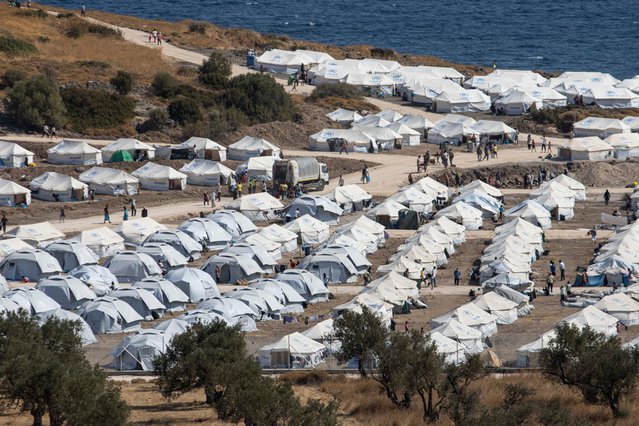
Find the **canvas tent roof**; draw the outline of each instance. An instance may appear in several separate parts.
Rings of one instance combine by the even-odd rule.
[[[485,348],[483,341],[483,336],[481,332],[463,324],[454,319],[450,319],[448,322],[432,330],[429,334],[438,333],[456,341],[462,346],[465,352],[470,354],[481,353]]]
[[[309,214],[322,221],[332,224],[337,224],[339,220],[339,216],[343,215],[343,209],[338,206],[335,202],[323,196],[307,195],[303,195],[294,199],[290,205],[286,207],[286,217],[293,218],[295,217],[297,211],[299,211],[300,215]]]
[[[89,325],[94,333],[115,333],[139,329],[139,323],[144,319],[125,302],[112,297],[105,296],[86,303],[82,305],[78,313]]]
[[[132,172],[132,175],[138,178],[145,179],[186,179],[187,175],[176,170],[170,167],[151,162],[148,162],[143,166]]]
[[[182,149],[193,148],[197,151],[214,150],[223,151],[227,151],[227,148],[220,144],[207,138],[197,137],[191,137],[183,142],[179,144],[174,146],[173,148]]]
[[[56,301],[64,309],[73,309],[77,308],[86,301],[95,299],[97,297],[93,290],[92,290],[81,281],[71,276],[54,275],[40,280],[36,286],[36,288]]]
[[[109,269],[100,265],[95,264],[93,265],[81,265],[69,272],[69,275],[79,279],[92,289],[99,296],[104,296],[111,290],[119,287],[119,282],[117,278]]]
[[[385,127],[391,124],[391,122],[380,116],[374,114],[370,114],[352,123],[354,129],[364,130],[364,128],[371,127]]]
[[[105,266],[117,277],[120,282],[134,282],[146,277],[156,275],[161,275],[162,271],[154,260],[148,254],[130,251],[123,251],[111,257],[105,262]]]
[[[312,245],[315,244],[319,244],[327,240],[329,236],[329,225],[316,219],[310,215],[306,214],[285,225],[286,229],[299,235],[303,243]]]
[[[48,162],[52,164],[98,164],[102,163],[101,151],[93,147],[82,141],[72,140],[63,140],[53,147],[47,150],[48,158]]]
[[[111,367],[118,370],[132,370],[153,371],[154,367],[153,361],[157,357],[165,353],[169,345],[172,335],[168,334],[161,330],[151,329],[146,329],[139,331],[124,338],[112,351],[113,360]]]
[[[217,182],[221,183],[228,182],[227,179],[234,173],[233,170],[218,162],[204,159],[197,158],[186,164],[179,171],[186,174],[188,183],[194,185],[212,185]],[[223,176],[223,180],[219,178]]]
[[[65,234],[57,229],[56,227],[48,222],[43,222],[39,223],[23,225],[20,225],[10,230],[5,234],[5,238],[10,237],[20,238],[20,239],[34,247],[43,247],[52,242],[64,238]]]
[[[587,307],[565,318],[558,323],[562,324],[566,323],[575,325],[581,329],[588,326],[595,331],[611,336],[617,335],[617,331],[616,326],[618,319],[604,312],[593,306],[587,306]]]
[[[606,137],[611,134],[622,133],[630,133],[631,128],[618,119],[595,117],[588,117],[573,124],[573,130],[576,136],[595,136]]]
[[[181,223],[178,227],[178,229],[184,232],[198,242],[206,244],[209,249],[220,249],[229,245],[234,237],[230,234],[216,222],[207,218],[192,218]]]
[[[481,211],[473,207],[462,201],[460,201],[450,206],[438,211],[434,217],[437,218],[444,216],[452,220],[465,226],[467,230],[475,230],[482,226],[483,220],[483,215]]]
[[[250,234],[258,230],[257,228],[251,220],[239,212],[230,210],[219,210],[207,216],[210,219],[216,222],[230,234],[234,237],[238,238],[238,237]]]
[[[114,186],[118,185],[125,186],[131,184],[138,184],[139,180],[131,175],[121,170],[103,167],[94,167],[80,174],[78,178],[81,181],[90,185],[92,184],[103,185],[110,185]]]
[[[520,217],[544,229],[549,229],[551,226],[551,214],[544,206],[533,200],[525,200],[520,203],[507,210],[503,213],[505,222],[517,217]]]
[[[103,257],[125,250],[124,242],[124,238],[106,226],[100,227],[80,232],[78,235],[69,239],[68,241],[77,241],[84,244],[101,257]]]
[[[72,321],[80,323],[80,331],[79,333],[82,341],[82,345],[84,346],[98,342],[90,327],[82,317],[75,313],[62,309],[57,310],[43,313],[38,315],[38,319],[41,323],[45,323],[51,319],[55,318],[62,321]]]
[[[282,150],[267,140],[249,136],[245,136],[245,137],[234,143],[229,146],[227,155],[229,159],[236,160],[246,160],[251,157],[264,155],[262,154],[267,151],[270,155],[280,155],[281,151]]]
[[[4,163],[5,167],[16,167],[24,164],[24,160],[22,160],[23,156],[27,161],[32,162],[33,160],[34,153],[15,143],[0,140],[0,159],[2,159]],[[16,159],[20,159],[17,162]],[[11,160],[13,157],[13,161]]]
[[[31,191],[29,189],[17,184],[12,181],[4,179],[0,179],[0,195],[9,195],[26,194],[30,194]]]
[[[267,192],[260,192],[262,193],[247,194],[227,204],[226,208],[239,211],[251,220],[255,221],[273,219],[277,211],[285,207],[282,203]]]
[[[355,111],[339,108],[334,111],[330,113],[326,114],[327,117],[334,121],[345,124],[349,124],[362,118],[362,116]]]
[[[491,136],[506,135],[510,137],[514,137],[517,131],[503,122],[499,121],[487,120],[479,120],[470,127],[481,135],[487,135]]]
[[[78,266],[85,264],[95,264],[99,261],[99,256],[83,243],[76,241],[57,241],[47,246],[44,250],[57,259],[64,272],[68,272]]]
[[[313,367],[322,361],[322,353],[327,349],[324,345],[309,338],[299,333],[295,332],[282,338],[275,342],[264,346],[259,349],[260,359],[260,364],[264,367],[287,367],[291,366],[291,362],[302,367]],[[275,353],[284,353],[284,356],[276,356]]]
[[[476,190],[480,190],[489,195],[496,198],[500,198],[503,197],[503,193],[497,188],[482,181],[477,179],[466,185],[465,185],[458,189],[460,193],[463,193]]]
[[[481,331],[484,336],[489,336],[497,332],[496,322],[497,318],[496,316],[486,312],[473,303],[467,303],[443,315],[431,320],[431,326],[434,328],[438,327],[446,323],[451,319],[455,319],[461,323],[468,326]]]
[[[67,175],[55,172],[46,172],[31,180],[30,185],[31,190],[35,192],[41,190],[51,192],[64,192],[72,190],[85,189],[89,187],[86,184]]]
[[[157,231],[167,229],[165,226],[148,217],[143,218],[130,219],[127,221],[123,221],[121,225],[116,228],[116,232],[121,235],[127,243],[134,245],[141,245],[147,237]]]
[[[402,117],[398,122],[407,126],[408,127],[421,133],[426,129],[429,129],[435,126],[431,121],[420,115],[407,114]]]
[[[199,269],[184,266],[182,267],[170,269],[164,277],[167,280],[173,283],[183,292],[187,295],[192,303],[198,302],[204,299],[221,295],[214,280],[210,275]]]
[[[32,315],[36,315],[56,310],[60,308],[60,305],[53,299],[38,289],[30,287],[17,287],[19,288],[14,288],[3,294],[2,297],[7,298],[13,301]]]

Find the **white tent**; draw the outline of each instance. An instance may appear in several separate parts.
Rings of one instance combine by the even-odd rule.
[[[547,229],[551,228],[551,214],[544,206],[533,200],[525,200],[515,206],[507,210],[503,214],[505,224],[506,223],[518,217],[520,217],[535,225],[539,226],[543,229]]]
[[[307,270],[312,273],[317,277],[323,280],[327,280],[332,283],[348,283],[357,281],[359,271],[346,254],[332,252],[330,253],[313,253],[303,259],[298,268]]]
[[[297,332],[286,336],[273,343],[264,346],[259,349],[259,361],[261,366],[265,368],[313,368],[322,362],[323,353],[327,349],[324,345]]]
[[[44,250],[57,259],[64,272],[68,272],[80,265],[91,264],[95,264],[99,261],[99,256],[84,244],[76,241],[57,241],[47,246]]]
[[[399,121],[397,121],[386,127],[393,131],[402,136],[402,146],[419,146],[422,134],[424,134],[411,128],[404,124]]]
[[[197,137],[192,137],[182,143],[171,147],[175,150],[188,149],[192,149],[198,159],[203,159],[217,161],[226,161],[227,153],[227,149],[218,143],[207,138]]]
[[[47,150],[47,159],[50,164],[84,165],[102,164],[102,156],[100,150],[93,147],[82,141],[68,140],[62,140],[60,143]]]
[[[76,278],[70,276],[54,275],[40,280],[35,287],[54,300],[64,309],[75,309],[85,302],[96,298],[97,297],[93,290],[92,290],[81,281]]]
[[[33,163],[34,153],[23,148],[17,144],[0,140],[0,161],[4,167],[21,167]]]
[[[267,140],[250,136],[246,136],[235,143],[231,144],[228,148],[228,158],[232,160],[247,160],[252,157],[280,155],[282,150]]]
[[[30,315],[37,315],[54,311],[60,308],[60,306],[54,299],[37,289],[30,287],[23,286],[21,287],[14,288],[4,293],[2,297],[10,300],[16,303]]]
[[[158,266],[162,261],[162,265],[168,269],[187,265],[188,259],[172,246],[165,243],[149,242],[138,248],[137,247],[137,252],[144,253],[150,256],[154,261],[158,262]]]
[[[480,188],[463,192],[460,195],[453,199],[453,203],[463,202],[481,211],[484,218],[498,217],[501,209],[501,202],[483,192]]]
[[[336,202],[345,212],[360,211],[367,207],[373,196],[357,185],[351,184],[352,185],[337,186],[325,196],[330,200]]]
[[[222,253],[210,257],[202,267],[202,270],[206,272],[214,278],[218,285],[224,283],[229,283],[233,284],[240,280],[245,280],[249,281],[260,278],[263,272],[261,267],[249,256],[244,254],[230,253]],[[216,267],[219,267],[219,280],[216,276]]]
[[[477,230],[483,225],[483,215],[481,211],[461,201],[456,203],[437,212],[434,218],[445,217],[464,226],[468,230]]]
[[[639,303],[627,295],[622,293],[618,293],[605,296],[593,306],[596,308],[616,318],[626,326],[630,326],[639,324]]]
[[[187,175],[187,183],[193,185],[208,186],[225,185],[229,183],[234,171],[218,162],[198,158],[183,166],[179,171]]]
[[[433,266],[436,266],[436,260],[433,256],[433,261],[429,262],[426,258],[423,263],[418,263],[407,256],[403,254],[401,254],[393,260],[389,259],[389,264],[381,265],[377,268],[377,276],[383,276],[393,272],[402,274],[412,280],[416,280],[420,279],[422,270],[431,271]]]
[[[0,179],[0,206],[9,206],[7,207],[20,206],[21,204],[28,205],[31,203],[31,191],[28,189],[9,180]]]
[[[253,222],[245,216],[239,212],[230,210],[219,210],[207,216],[207,217],[217,223],[235,238],[240,238],[243,236],[249,235],[257,231],[257,228]]]
[[[187,302],[189,302],[189,296],[188,296],[174,284],[170,281],[159,277],[148,277],[134,283],[133,287],[141,288],[151,292],[166,308],[167,311],[171,312],[184,311],[184,307]]]
[[[325,115],[332,120],[341,124],[349,124],[362,118],[362,116],[355,111],[351,111],[346,109],[339,108],[334,111]]]
[[[264,237],[260,234],[254,234],[246,237],[243,241],[251,245],[262,247],[276,262],[282,258],[282,246],[281,244],[268,239]],[[297,237],[295,236],[294,242]]]
[[[403,136],[387,127],[365,127],[355,126],[354,129],[363,131],[362,132],[375,141],[378,151],[379,149],[388,150],[393,150],[396,145],[401,144],[403,140]]]
[[[178,226],[178,230],[179,230],[185,233],[195,240],[207,246],[209,249],[218,250],[228,246],[231,242],[233,238],[228,232],[217,223],[210,219],[206,218],[193,218],[185,221]]]
[[[172,335],[168,334],[161,330],[149,329],[145,329],[128,336],[121,342],[112,351],[113,360],[110,366],[117,370],[131,370],[154,371],[154,359],[165,353],[169,345]]]
[[[204,300],[198,304],[197,309],[207,311],[215,314],[220,315],[233,325],[241,324],[243,331],[253,331],[257,330],[254,320],[259,319],[259,314],[241,300],[229,297],[219,296],[215,296]]]
[[[467,303],[454,310],[449,312],[430,321],[432,327],[436,328],[447,323],[450,319],[454,319],[463,324],[479,331],[486,337],[488,337],[497,332],[497,323],[498,317],[492,314],[486,312],[473,303]]]
[[[285,225],[285,229],[286,229],[298,235],[298,239],[301,244],[312,245],[320,244],[326,241],[330,234],[329,229],[329,225],[316,219],[310,215],[306,214]]]
[[[631,128],[632,132],[638,132],[639,130],[639,117],[633,116],[627,116],[622,119],[622,122]]]
[[[62,272],[62,268],[54,257],[44,251],[35,249],[24,249],[15,251],[11,253],[0,262],[0,272],[6,279],[16,281],[22,281],[23,277],[27,277],[30,281],[35,281]]]
[[[226,208],[233,210],[238,210],[252,221],[262,221],[275,219],[278,215],[279,210],[283,209],[284,205],[279,200],[275,198],[267,192],[257,192],[259,193],[247,194],[242,196],[237,199],[232,201],[227,204]]]
[[[341,342],[337,341],[333,338],[334,332],[333,325],[335,321],[331,318],[319,322],[301,333],[302,335],[325,345],[330,352],[336,352],[341,346]]]
[[[480,180],[476,179],[468,184],[463,186],[459,188],[459,192],[462,193],[470,192],[478,190],[487,194],[497,199],[503,199],[503,193],[499,189]]]
[[[194,310],[190,310],[179,316],[178,319],[182,320],[192,325],[199,322],[204,325],[210,324],[214,322],[221,322],[226,324],[231,326],[231,324],[226,318],[221,315],[214,312],[210,312],[198,309]]]
[[[530,304],[530,296],[514,289],[506,285],[498,285],[491,288],[495,293],[505,298],[514,302],[518,304],[517,310],[517,314],[519,317],[523,316],[530,315],[535,306]],[[483,287],[485,292],[487,287]],[[532,282],[528,283],[532,285]],[[484,281],[484,286],[486,283]]]
[[[626,133],[630,133],[631,129],[628,125],[624,124],[621,120],[617,119],[594,117],[588,117],[573,124],[573,132],[576,137],[585,137],[594,136],[602,138],[605,138],[613,134]]]
[[[418,230],[418,234],[423,230],[428,228],[433,227],[442,233],[450,237],[454,245],[462,244],[465,240],[465,227],[454,222],[447,218],[448,217],[443,216],[433,221],[428,223]]]
[[[179,229],[173,230],[165,230],[159,230],[149,235],[144,241],[142,245],[145,245],[149,243],[164,243],[170,245],[186,258],[191,261],[201,258],[202,245],[196,241],[187,234]]]
[[[632,263],[633,258],[619,256],[613,252],[609,252],[604,256],[600,256],[596,257],[594,263],[588,266],[587,271],[588,285],[603,285],[606,280],[610,286],[616,285],[621,286],[627,284],[630,278],[634,276],[639,277],[639,268],[636,264]]]
[[[548,348],[556,337],[555,329],[550,331],[545,333],[536,340],[520,347],[516,352],[516,359],[515,366],[521,368],[534,367],[538,367],[540,363],[539,357],[542,350]]]
[[[307,302],[312,304],[328,300],[329,295],[329,291],[321,280],[310,272],[302,269],[288,269],[279,274],[275,277],[278,281],[282,281],[287,283],[304,298]]]
[[[19,238],[7,238],[0,240],[0,258],[3,258],[14,251],[24,249],[30,249],[33,247],[27,243]]]
[[[300,295],[291,285],[285,282],[272,279],[264,279],[253,283],[248,287],[271,293],[285,308],[280,312],[285,313],[300,313],[304,311],[304,306],[306,302],[305,298]]]
[[[504,123],[500,121],[486,120],[479,120],[470,127],[475,131],[482,137],[486,136],[491,137],[500,137],[504,136],[508,138],[512,141],[514,141],[516,134],[516,130]]]
[[[541,205],[549,211],[551,215],[560,220],[571,220],[574,216],[574,197],[571,197],[566,194],[555,189],[550,189],[533,199],[536,202]]]
[[[219,296],[220,293],[214,280],[210,275],[199,269],[187,267],[182,267],[169,270],[164,278],[174,284],[184,293],[189,297],[189,301],[193,303],[212,297]]]
[[[497,324],[510,324],[518,319],[518,304],[506,298],[505,298],[494,292],[489,292],[479,296],[472,302],[481,309],[497,317]]]
[[[556,177],[550,180],[549,183],[559,184],[571,190],[574,194],[575,200],[580,201],[586,200],[586,187],[580,182],[564,174],[561,174]],[[545,185],[545,183],[541,185]]]
[[[134,282],[149,276],[157,276],[162,274],[162,271],[155,261],[147,254],[130,251],[123,251],[111,257],[105,262],[105,266],[117,277],[119,282]]]
[[[88,186],[85,184],[69,176],[55,172],[46,172],[30,181],[30,187],[33,198],[49,201],[82,201],[87,199],[88,195]]]
[[[334,60],[328,53],[299,49],[294,51],[290,51],[278,49],[266,50],[262,55],[255,58],[255,67],[267,70],[274,73],[292,74],[300,70],[303,64],[308,71],[311,67]]]
[[[344,141],[347,151],[353,152],[367,153],[372,145],[375,152],[377,150],[377,146],[373,138],[364,133],[362,126],[351,129],[324,129],[316,133],[309,136],[309,149],[312,151],[340,151],[339,142]]]
[[[278,319],[285,309],[285,306],[281,304],[273,294],[260,289],[250,288],[244,287],[224,293],[223,297],[234,298],[243,302],[258,314],[261,320]]]
[[[167,334],[174,336],[174,335],[181,334],[189,330],[192,324],[179,318],[170,318],[172,319],[165,320],[159,323],[152,328],[155,330],[160,330]]]
[[[614,148],[614,154],[615,158],[622,160],[629,158],[639,157],[639,133],[623,133],[621,134],[614,134],[607,137],[604,141]]]
[[[114,154],[119,151],[124,151],[128,152],[134,161],[149,160],[155,158],[155,148],[136,139],[130,138],[120,138],[112,143],[102,148],[102,156],[105,162],[110,162]]]
[[[260,267],[264,273],[272,273],[277,262],[268,252],[264,247],[246,242],[237,243],[225,249],[222,253],[231,253],[244,254],[252,258]]]
[[[477,354],[483,352],[485,348],[482,332],[463,324],[454,319],[450,319],[448,322],[432,330],[429,334],[435,333],[439,333],[459,343],[459,344],[467,354]]]
[[[445,185],[435,180],[429,176],[427,176],[412,184],[411,186],[443,203],[444,202],[448,201],[450,189]]]
[[[401,204],[415,211],[420,212],[427,213],[431,212],[435,201],[433,196],[420,191],[416,187],[408,186],[410,187],[403,188],[398,192],[388,198],[388,200],[392,200]]]
[[[397,223],[400,211],[408,209],[407,207],[389,198],[372,208],[366,212],[366,217],[374,220],[379,223],[383,224],[388,227]]]
[[[462,346],[456,341],[438,332],[430,332],[430,340],[437,346],[437,352],[444,356],[444,360],[446,364],[460,364],[466,361],[466,355]]]
[[[186,188],[187,180],[187,175],[177,171],[170,167],[150,162],[149,162],[133,172],[132,175],[138,178],[141,186],[145,189],[158,191],[175,190],[183,190]]]
[[[431,121],[420,115],[406,114],[399,120],[396,122],[403,124],[412,129],[418,132],[421,136],[425,136],[425,132],[429,129],[435,126]]]
[[[393,110],[388,109],[380,111],[376,114],[375,115],[384,119],[388,122],[393,123],[399,120],[403,117],[403,115]]]
[[[100,167],[94,167],[78,175],[78,179],[87,184],[99,194],[114,195],[134,195],[138,193],[139,180],[124,171],[116,169]]]
[[[68,241],[72,242],[76,241],[85,245],[100,257],[105,257],[116,253],[125,250],[124,238],[109,228],[104,226],[102,227],[80,232],[78,235],[69,239]]]
[[[127,303],[112,297],[105,296],[86,303],[82,305],[78,313],[89,325],[95,334],[114,333],[133,331],[140,329],[140,322],[144,319],[134,311]]]
[[[148,321],[162,317],[163,317],[166,309],[165,305],[150,291],[136,287],[129,287],[125,288],[121,288],[110,292],[107,296],[115,298],[128,304],[135,312]]]
[[[362,291],[396,306],[399,311],[403,305],[419,298],[419,293],[413,279],[406,278],[402,274],[392,271],[386,275],[371,282]]]
[[[584,103],[589,104],[593,103],[602,108],[635,108],[639,107],[639,95],[626,88],[617,88],[610,86],[593,86],[583,94],[583,99]]]
[[[53,225],[48,222],[43,222],[34,224],[20,225],[8,231],[4,235],[5,238],[19,238],[34,247],[42,248],[53,242],[64,238],[65,234],[60,231]]]
[[[119,287],[119,283],[117,278],[108,268],[95,264],[97,265],[82,265],[69,272],[69,276],[75,277],[84,283],[94,291],[99,296],[104,296],[110,291]]]
[[[463,138],[474,135],[479,137],[479,134],[468,124],[445,121],[440,120],[440,121],[436,123],[434,127],[427,131],[427,143],[442,144],[449,143],[457,145],[461,145]]]
[[[351,72],[346,76],[345,83],[365,90],[371,88],[376,88],[388,94],[392,93],[392,90],[395,85],[394,81],[391,78],[384,74],[371,73],[365,72]]]
[[[445,91],[438,96],[434,98],[436,105],[436,111],[441,113],[472,112],[481,112],[488,111],[491,105],[491,101],[489,97],[480,91],[475,89],[461,89],[454,91]]]
[[[269,182],[273,180],[273,166],[276,160],[280,160],[280,156],[275,155],[271,156],[251,157],[246,162],[238,167],[235,172],[238,177],[245,170],[248,178],[253,178],[259,181]]]
[[[148,236],[160,230],[165,230],[168,228],[149,217],[141,218],[130,219],[127,221],[123,221],[121,225],[116,228],[116,232],[121,235],[126,243],[137,246],[141,245]]]
[[[605,334],[607,336],[617,336],[617,328],[616,326],[619,320],[613,316],[608,314],[593,306],[587,306],[587,307],[565,318],[559,322],[559,325],[564,324],[569,324],[574,325],[581,329],[588,326],[594,331]]]
[[[260,231],[258,235],[268,240],[272,241],[276,243],[281,244],[281,249],[282,253],[287,253],[297,249],[297,234],[287,229],[276,224],[272,224],[264,228]]]
[[[79,333],[82,341],[83,346],[89,345],[98,342],[93,332],[84,319],[77,314],[63,309],[59,309],[57,310],[44,313],[38,315],[38,320],[43,324],[54,318],[63,321],[72,321],[80,323],[80,329]]]

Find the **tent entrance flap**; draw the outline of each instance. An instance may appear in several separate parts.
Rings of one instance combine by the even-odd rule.
[[[260,156],[267,157],[273,156],[273,150],[271,149],[265,149],[261,154]]]
[[[17,194],[15,195],[14,196],[14,203],[15,205],[19,205],[23,203],[26,204],[27,202],[26,194]]]
[[[216,161],[222,161],[220,155],[220,151],[218,150],[206,150],[205,153],[205,159]]]
[[[182,190],[181,179],[169,179],[169,190]]]
[[[80,188],[82,189],[79,189],[73,190],[73,199],[80,200],[78,201],[83,201],[84,199],[84,189]]]

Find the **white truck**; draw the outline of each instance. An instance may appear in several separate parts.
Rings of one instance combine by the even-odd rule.
[[[329,177],[328,166],[324,163],[319,162],[316,158],[310,157],[302,157],[292,159],[276,160],[273,165],[273,183],[276,185],[285,184],[292,186],[299,184],[309,190],[316,190],[321,191],[329,182]]]

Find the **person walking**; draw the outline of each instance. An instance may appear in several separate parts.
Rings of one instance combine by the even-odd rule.
[[[148,217],[148,211],[146,207],[143,207],[141,213],[141,217]]]
[[[531,151],[532,149],[532,135],[528,133],[527,142],[528,151]]]
[[[482,160],[482,149],[481,145],[478,145],[476,149],[477,158],[478,162],[481,162]]]
[[[2,217],[0,220],[0,226],[2,229],[3,233],[6,233],[7,223],[8,225],[8,217],[7,219],[6,214],[3,213]]]
[[[205,206],[209,204],[209,197],[207,193],[205,191],[203,194],[203,205]]]
[[[532,151],[535,152],[536,152],[536,143],[534,139],[532,139],[531,148],[532,146]]]
[[[109,206],[107,204],[104,208],[103,212],[104,214],[104,219],[103,223],[112,223],[110,220],[109,210]]]
[[[555,278],[554,277],[551,273],[549,273],[546,282],[547,286],[548,294],[552,294],[553,292],[553,287]]]
[[[124,206],[123,209],[123,221],[127,221],[129,218],[129,214],[128,210],[126,206]]]
[[[45,124],[44,126],[43,124],[43,129],[42,136],[40,137],[45,138],[43,137],[49,138],[50,136],[50,131],[49,126]]]
[[[346,153],[348,156],[347,146],[346,142],[343,138],[340,142],[340,154],[341,156],[342,152]]]
[[[546,147],[547,143],[546,137],[544,136],[542,136],[541,141],[541,152],[545,152],[547,151]]]
[[[461,273],[459,270],[459,268],[456,268],[454,272],[454,284],[455,286],[459,286],[461,278]]]
[[[61,223],[65,222],[65,216],[66,218],[65,209],[63,205],[60,209],[59,216],[59,222]]]
[[[417,173],[419,173],[421,168],[421,155],[418,155],[417,158]]]
[[[219,183],[218,183],[216,191],[217,197],[217,201],[220,202],[221,202],[222,188],[221,184]]]
[[[449,147],[448,151],[449,165],[452,167],[454,167],[453,161],[454,157],[454,152]]]
[[[594,227],[586,234],[589,234],[591,237],[593,243],[593,247],[596,247],[597,243],[597,232],[595,228]]]
[[[565,281],[565,272],[566,266],[563,260],[559,260],[560,279],[561,281]]]
[[[608,205],[611,197],[611,195],[608,189],[606,189],[606,190],[603,197],[605,202],[605,205]]]
[[[433,266],[431,273],[430,279],[431,289],[434,289],[436,286],[436,282],[437,270],[436,266]]]
[[[81,16],[82,18],[86,18],[86,7],[84,3],[81,6]]]
[[[338,182],[338,186],[342,187],[343,185],[344,187],[344,183],[345,183],[342,175],[340,175],[339,178]]]
[[[131,216],[134,217],[136,216],[137,212],[137,205],[136,200],[134,197],[131,201],[130,206]]]

